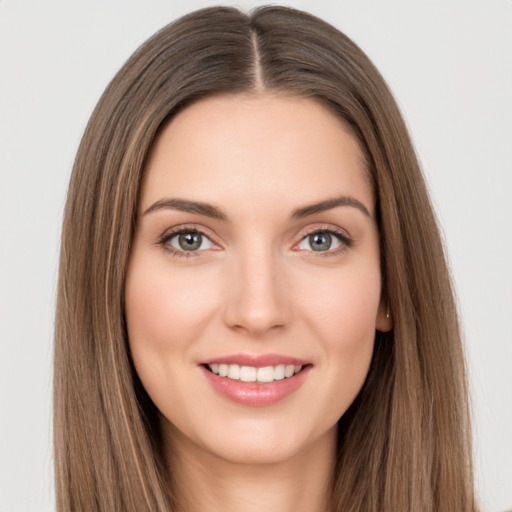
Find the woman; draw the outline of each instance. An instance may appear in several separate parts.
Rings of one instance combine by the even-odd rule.
[[[55,436],[58,510],[204,510],[413,511],[474,510],[466,381],[455,307],[441,242],[425,185],[400,113],[381,76],[360,49],[331,26],[307,14],[282,7],[266,7],[246,15],[232,8],[215,8],[194,12],[158,32],[131,57],[104,93],[90,121],[76,159],[67,202],[63,232],[55,349]]]

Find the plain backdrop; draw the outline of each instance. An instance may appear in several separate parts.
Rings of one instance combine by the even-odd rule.
[[[444,0],[419,2],[411,0],[302,0],[282,3],[312,12],[335,25],[358,43],[382,72],[397,97],[415,141],[443,228],[458,295],[466,342],[472,388],[477,486],[484,511],[497,512],[512,507],[512,337],[511,333],[512,303],[512,0]],[[0,0],[0,512],[54,511],[51,433],[51,367],[53,322],[60,228],[67,184],[77,146],[91,111],[106,85],[130,54],[159,28],[188,11],[216,3],[211,1],[143,0],[88,1]],[[260,2],[223,2],[248,10]]]

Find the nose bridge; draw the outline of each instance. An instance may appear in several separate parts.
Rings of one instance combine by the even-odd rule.
[[[239,249],[233,257],[229,279],[231,291],[225,311],[225,317],[227,324],[231,327],[245,330],[253,334],[260,334],[277,327],[282,327],[286,324],[288,305],[285,291],[284,275],[280,270],[281,264],[279,256],[268,242],[261,244],[250,244]]]

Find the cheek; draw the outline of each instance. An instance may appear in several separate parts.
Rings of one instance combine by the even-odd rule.
[[[164,266],[146,265],[136,262],[128,273],[126,288],[126,313],[130,344],[134,349],[136,345],[144,345],[145,348],[165,352],[179,348],[196,338],[203,323],[213,309],[212,298],[202,285],[206,278],[199,272],[173,272]]]
[[[192,358],[190,354],[201,335],[205,323],[215,309],[212,305],[212,294],[208,294],[200,284],[206,279],[200,272],[190,273],[177,271],[164,264],[155,264],[154,260],[147,264],[141,259],[134,259],[129,266],[125,291],[127,331],[132,358],[138,375],[144,387],[157,407],[168,416],[176,408],[184,407],[180,399],[187,394],[181,387],[190,368]]]
[[[308,293],[297,291],[295,295],[305,297],[301,310],[309,312],[305,315],[307,327],[318,341],[318,353],[322,363],[324,382],[331,388],[326,396],[330,397],[333,417],[336,422],[356,397],[366,378],[372,358],[376,327],[376,319],[380,301],[380,270],[378,265],[369,265],[357,272],[352,268],[347,272],[342,270],[322,280],[319,275]]]
[[[314,280],[306,284],[306,288],[296,291],[295,296],[303,298],[302,311],[309,311],[307,318],[311,325],[323,334],[322,338],[338,347],[344,345],[354,344],[356,349],[360,342],[369,338],[373,341],[375,331],[381,291],[379,266],[375,265],[363,265],[361,269],[347,268],[322,276],[317,274]]]

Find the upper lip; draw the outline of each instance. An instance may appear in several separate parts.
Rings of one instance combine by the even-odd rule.
[[[237,364],[241,366],[248,366],[257,368],[269,366],[286,365],[299,365],[304,366],[311,363],[309,361],[289,356],[277,354],[263,354],[259,355],[245,354],[234,354],[206,360],[201,362],[202,365],[219,364]]]

